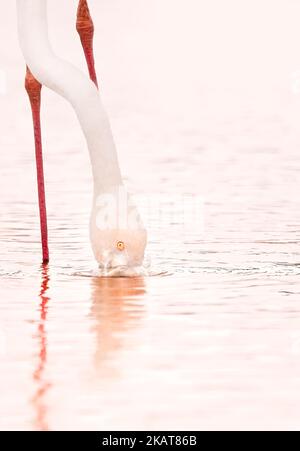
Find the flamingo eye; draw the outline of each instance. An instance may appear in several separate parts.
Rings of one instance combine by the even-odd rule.
[[[123,251],[125,250],[125,246],[124,242],[120,241],[118,241],[116,246],[119,251]]]

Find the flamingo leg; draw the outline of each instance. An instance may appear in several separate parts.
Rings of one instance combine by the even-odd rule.
[[[89,9],[88,5],[87,0],[79,0],[79,3],[77,13],[77,19],[76,28],[81,40],[82,45],[87,63],[89,72],[90,78],[95,84],[98,87],[97,75],[96,74],[93,46],[94,30],[94,26],[92,18]]]
[[[25,83],[25,87],[28,94],[31,106],[34,128],[35,148],[36,162],[37,174],[38,196],[39,200],[40,222],[42,246],[43,258],[43,263],[49,263],[48,233],[47,224],[47,216],[45,190],[42,147],[41,126],[40,116],[41,98],[41,92],[42,86],[34,77],[31,73],[28,67],[27,67]]]

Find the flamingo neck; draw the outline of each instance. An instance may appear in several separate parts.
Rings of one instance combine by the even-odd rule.
[[[109,191],[115,187],[123,184],[115,145],[108,118],[102,104],[98,90],[94,84],[85,74],[69,63],[56,56],[51,47],[48,36],[47,0],[17,0],[19,40],[27,64],[35,78],[43,85],[51,89],[66,99],[72,106],[77,116],[86,140],[90,156],[94,183],[94,193],[99,194]]]

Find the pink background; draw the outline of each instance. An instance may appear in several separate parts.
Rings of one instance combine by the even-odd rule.
[[[25,67],[17,42],[15,2],[0,0],[0,231],[0,429],[191,429],[299,429],[300,375],[299,258],[300,32],[300,3],[294,0],[90,0],[96,28],[95,51],[101,92],[111,120],[124,176],[132,191],[147,198],[155,194],[171,200],[161,207],[166,215],[163,224],[158,211],[147,213],[150,240],[147,258],[153,272],[162,276],[106,281],[93,276],[94,265],[88,238],[88,221],[91,199],[91,182],[88,155],[76,118],[65,101],[46,89],[43,95],[43,122],[51,259],[49,268],[41,269],[32,128],[28,101],[23,88]],[[85,62],[75,28],[76,1],[49,1],[50,38],[57,53],[86,71]],[[197,226],[184,233],[180,227],[181,216],[172,214],[178,205],[173,201],[185,193],[205,200],[204,232]]]

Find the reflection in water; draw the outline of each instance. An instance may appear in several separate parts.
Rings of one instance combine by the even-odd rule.
[[[115,353],[121,351],[125,344],[126,332],[137,327],[144,313],[143,297],[146,292],[145,286],[145,282],[143,278],[92,278],[92,316],[95,320],[96,343],[95,366],[97,372],[105,373],[109,368],[109,376],[111,376],[111,365]]]
[[[35,419],[34,421],[36,429],[45,431],[49,430],[47,419],[47,407],[45,398],[51,385],[47,380],[45,375],[47,360],[47,334],[46,327],[48,308],[48,304],[50,299],[47,295],[49,288],[49,283],[50,279],[49,274],[49,269],[48,265],[42,265],[41,276],[42,274],[41,288],[39,296],[40,300],[40,319],[38,325],[37,338],[39,347],[38,360],[37,366],[33,374],[34,382],[35,380],[36,391],[32,401],[35,408]]]

